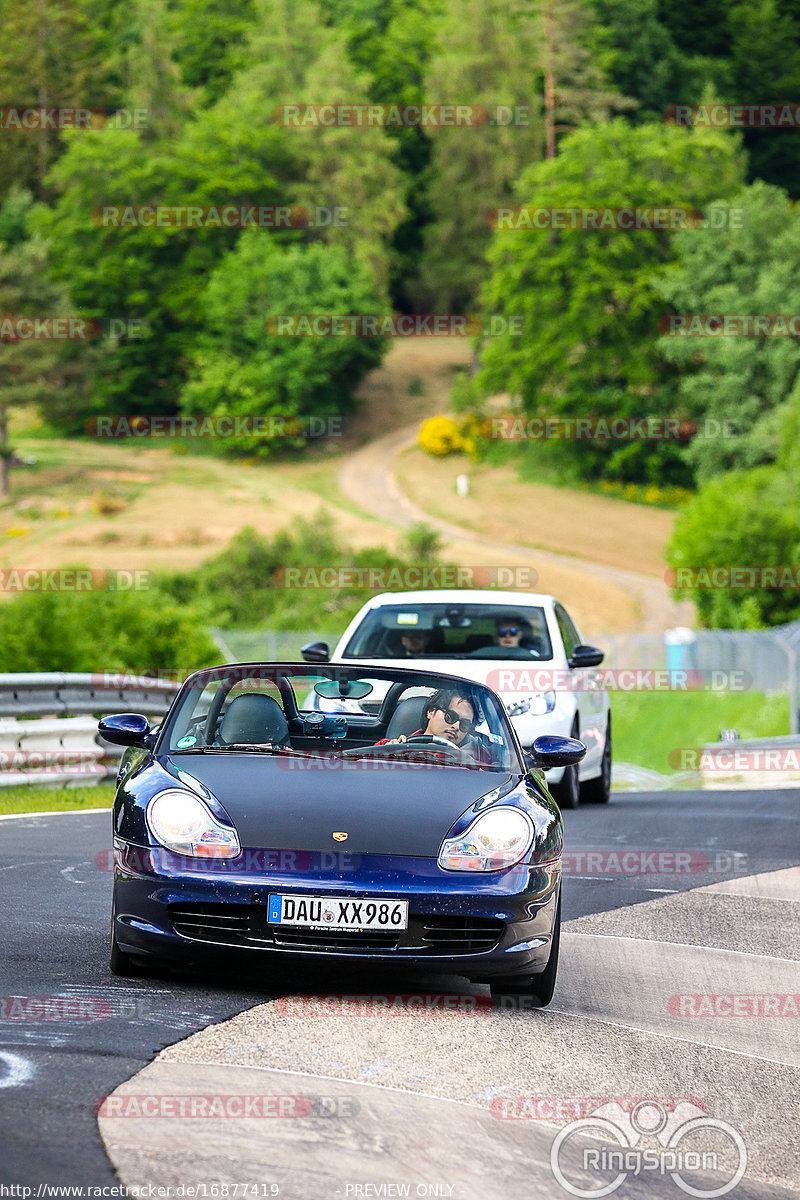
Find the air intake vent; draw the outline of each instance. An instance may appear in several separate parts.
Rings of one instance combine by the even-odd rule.
[[[421,916],[420,920],[422,927],[422,943],[432,951],[443,954],[477,953],[490,951],[497,945],[505,932],[506,926],[502,920],[491,918],[476,918],[452,916]]]
[[[190,939],[226,944],[246,944],[251,931],[252,907],[248,905],[201,903],[192,903],[181,905],[170,905],[168,911],[174,928],[177,933]]]

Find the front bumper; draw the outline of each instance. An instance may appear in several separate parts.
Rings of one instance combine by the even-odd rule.
[[[122,950],[178,963],[196,960],[220,953],[312,955],[363,962],[396,961],[431,972],[450,972],[477,980],[501,976],[529,976],[544,970],[549,956],[560,883],[560,858],[517,866],[505,871],[483,875],[443,871],[433,859],[375,855],[340,855],[335,873],[324,862],[331,856],[274,852],[276,869],[262,870],[264,852],[249,852],[257,866],[248,869],[246,851],[237,869],[222,860],[197,863],[197,869],[174,871],[165,861],[173,858],[163,852],[118,842],[115,851],[114,913],[116,938]],[[362,898],[401,899],[409,901],[408,930],[349,932],[287,928],[267,924],[268,896],[274,892]]]

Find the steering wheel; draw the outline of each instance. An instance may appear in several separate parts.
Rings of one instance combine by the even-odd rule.
[[[405,744],[435,744],[436,747],[446,748],[460,756],[466,756],[473,757],[470,751],[454,743],[448,739],[437,735],[422,734],[407,737]]]

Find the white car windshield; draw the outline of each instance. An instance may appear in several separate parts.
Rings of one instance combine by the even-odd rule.
[[[441,659],[480,658],[546,661],[552,659],[553,651],[543,608],[539,606],[465,603],[415,604],[383,605],[368,612],[343,651],[343,659],[372,658],[432,658]]]

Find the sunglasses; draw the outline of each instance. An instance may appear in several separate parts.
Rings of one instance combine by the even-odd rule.
[[[509,627],[502,627],[498,628],[498,635],[502,637],[515,635],[521,631],[516,626],[511,626]]]
[[[458,713],[451,708],[440,708],[444,715],[447,724],[452,725],[459,725],[461,732],[468,734],[472,732],[475,724],[471,721],[460,717]]]

